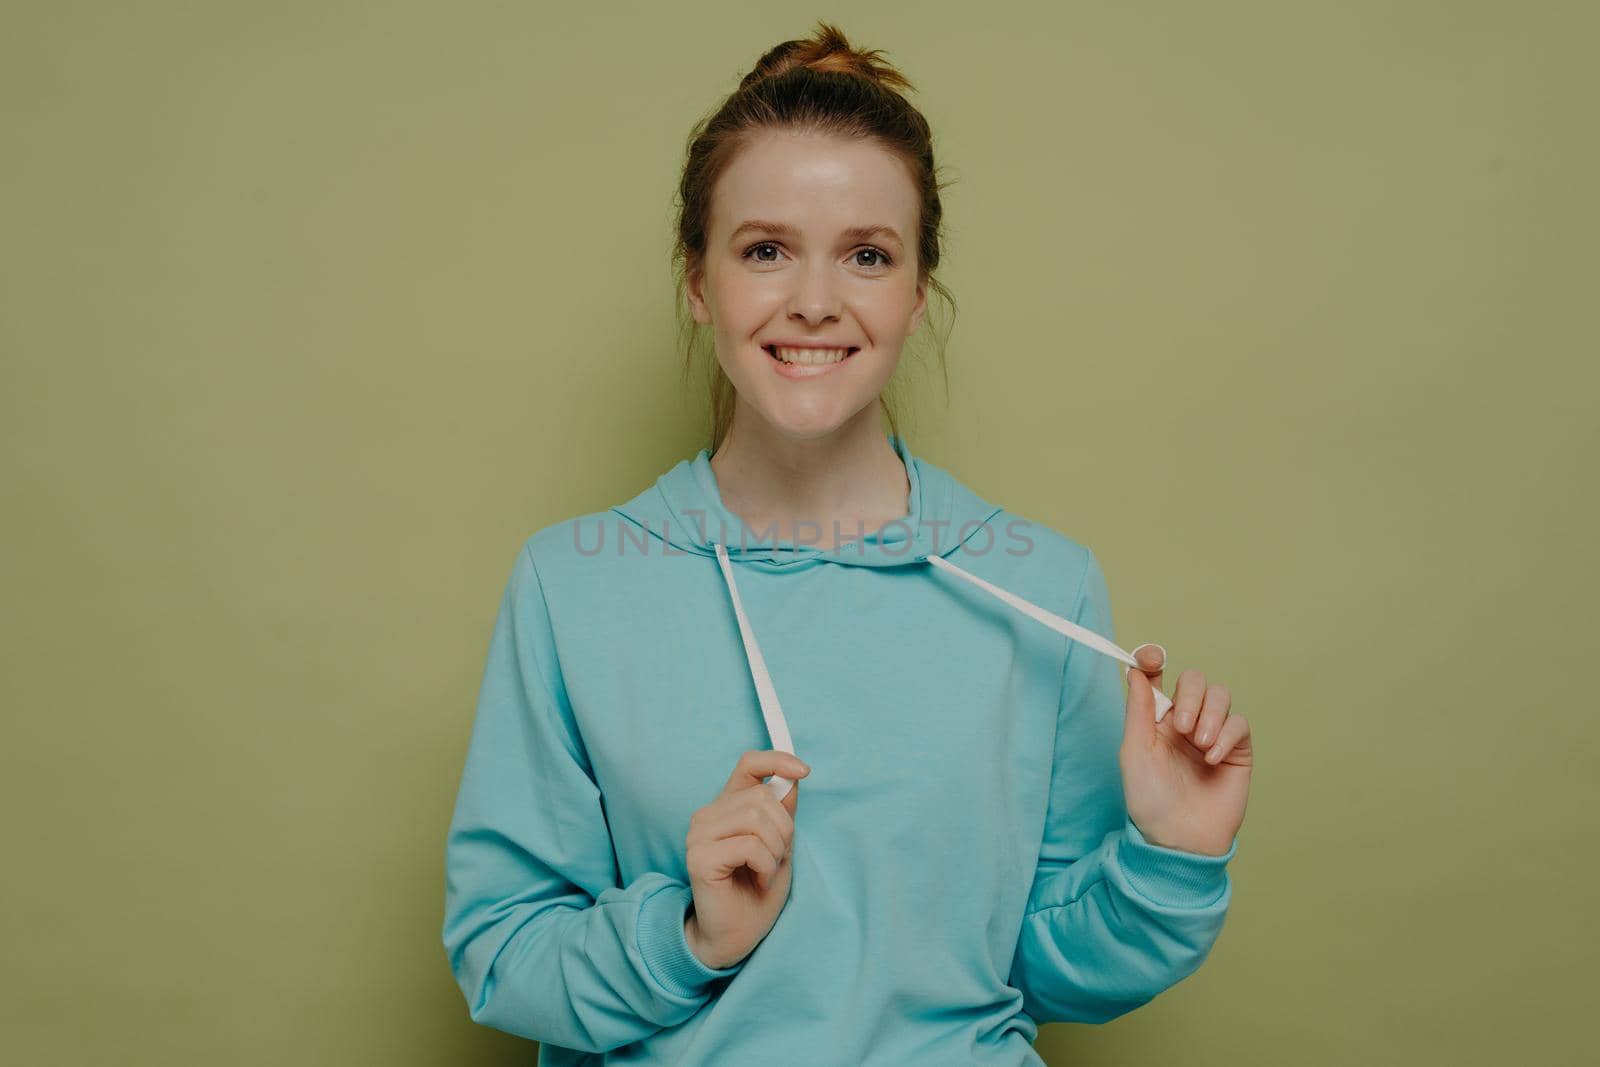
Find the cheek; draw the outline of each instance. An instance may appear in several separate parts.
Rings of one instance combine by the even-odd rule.
[[[720,291],[720,311],[735,325],[768,315],[770,306],[778,300],[773,286],[761,284],[760,280],[745,274],[733,273],[726,277]]]
[[[863,312],[869,317],[869,327],[875,336],[881,338],[900,337],[909,332],[911,316],[915,308],[916,296],[914,287],[907,287],[905,291],[897,290],[880,294]]]

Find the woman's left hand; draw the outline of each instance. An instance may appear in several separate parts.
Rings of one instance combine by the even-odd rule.
[[[1180,673],[1173,697],[1173,707],[1156,723],[1153,685],[1159,689],[1166,657],[1160,645],[1144,644],[1132,652],[1141,669],[1124,668],[1124,680],[1128,689],[1124,736],[1119,755],[1127,814],[1150,843],[1209,856],[1225,854],[1243,820],[1253,760],[1250,727],[1244,716],[1230,713],[1231,694],[1223,684],[1211,683],[1196,669]]]

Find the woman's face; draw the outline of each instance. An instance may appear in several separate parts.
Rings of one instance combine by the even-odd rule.
[[[758,417],[781,435],[804,439],[827,436],[874,404],[897,366],[905,338],[920,326],[926,303],[916,260],[919,200],[909,173],[900,160],[874,142],[783,131],[765,131],[755,136],[724,171],[713,192],[703,275],[688,281],[688,295],[696,322],[713,325],[718,360],[738,393],[738,419]],[[773,348],[784,343],[814,347],[805,355]]]

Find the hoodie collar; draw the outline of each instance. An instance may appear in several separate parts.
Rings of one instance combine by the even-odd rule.
[[[767,539],[724,505],[710,462],[710,448],[679,462],[633,499],[609,509],[680,550],[715,557],[717,544],[724,545],[730,560],[764,570],[799,571],[822,562],[871,567],[901,566],[923,562],[931,555],[946,556],[964,541],[976,536],[985,540],[999,536],[983,527],[1003,509],[979,497],[943,469],[912,454],[903,438],[893,434],[885,435],[904,465],[909,485],[905,515],[831,550],[810,543]]]
[[[909,487],[906,515],[829,553],[813,545],[782,542],[763,544],[744,523],[724,506],[710,465],[708,448],[676,465],[635,498],[610,510],[684,552],[714,557],[726,584],[772,748],[793,753],[793,741],[778,695],[738,589],[733,563],[768,571],[798,572],[824,562],[873,567],[928,563],[926,570],[944,570],[1056,631],[1124,663],[1124,672],[1137,666],[1133,656],[1112,641],[992,583],[946,559],[961,543],[977,535],[1002,509],[979,498],[941,468],[912,456],[903,440],[892,434],[888,438],[905,465]],[[764,784],[779,801],[794,787],[794,780],[774,774]],[[1156,689],[1156,722],[1173,704]]]

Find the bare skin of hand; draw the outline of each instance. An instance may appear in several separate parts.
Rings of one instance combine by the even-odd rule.
[[[791,884],[794,820],[800,789],[799,780],[810,773],[810,768],[791,753],[775,750],[745,751],[717,798],[693,814],[686,840],[688,870],[694,904],[685,924],[685,936],[692,953],[711,969],[724,969],[744,959],[769,932],[787,901]],[[777,800],[762,780],[777,773],[796,782],[782,801]]]
[[[1210,681],[1199,670],[1186,670],[1178,676],[1171,709],[1156,723],[1154,688],[1159,688],[1165,663],[1164,648],[1147,643],[1133,650],[1140,669],[1125,668],[1124,680],[1128,688],[1124,735],[1119,754],[1127,812],[1136,827],[1152,844],[1212,856],[1225,854],[1243,821],[1253,763],[1251,727],[1243,715],[1231,712],[1231,694],[1226,686]]]

